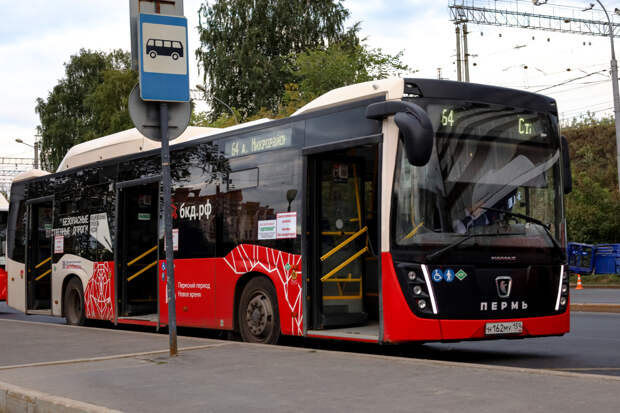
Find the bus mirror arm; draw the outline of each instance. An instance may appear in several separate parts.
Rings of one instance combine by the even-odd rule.
[[[434,136],[433,126],[426,112],[419,106],[413,103],[404,101],[388,101],[384,102],[379,102],[368,105],[366,112],[366,117],[370,119],[382,120],[387,116],[394,115],[394,120],[400,131],[400,136],[403,140],[407,158],[410,164],[414,166],[423,166],[427,164],[430,158],[432,152]]]
[[[572,185],[573,187],[572,178],[572,174],[570,164],[570,160],[569,147],[568,142],[565,136],[561,136],[561,145],[563,164],[563,188],[564,194],[568,194],[572,192]]]

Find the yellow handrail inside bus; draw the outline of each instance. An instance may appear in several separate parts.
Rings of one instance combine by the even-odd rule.
[[[403,238],[403,240],[407,240],[413,237],[418,231],[422,226],[424,223],[424,221],[423,221],[415,227],[412,231]]]
[[[352,241],[368,230],[368,226],[367,228],[366,226],[361,229],[339,244],[331,250],[322,256],[320,258],[321,261],[324,261],[332,255],[347,245]]]
[[[128,282],[132,281],[135,278],[149,269],[156,265],[157,265],[157,261],[155,261],[149,264],[145,267],[129,277],[127,279]]]
[[[341,300],[362,299],[362,277],[357,278],[353,278],[351,273],[349,273],[347,278],[330,278],[324,282],[337,282],[338,290],[339,295],[335,296],[323,296],[323,300]],[[353,282],[359,283],[359,292],[355,295],[344,295],[344,291],[340,283]]]
[[[53,258],[51,257],[49,257],[47,258],[35,266],[34,268],[37,269],[43,265],[48,262]]]
[[[136,262],[144,257],[158,248],[157,244],[156,246],[148,250],[139,256],[127,263],[127,266],[131,266],[132,265]]]
[[[38,281],[50,273],[51,273],[52,269],[51,268],[45,272],[36,278],[35,277],[35,281]]]
[[[368,251],[368,247],[366,246],[349,258],[337,266],[321,278],[321,282],[324,282],[330,278],[351,262],[356,259],[363,254]]]
[[[322,234],[320,235],[333,236],[338,236],[347,235],[351,235],[355,233],[354,231],[324,231],[320,233]]]

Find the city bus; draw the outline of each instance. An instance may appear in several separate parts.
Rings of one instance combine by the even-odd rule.
[[[8,211],[9,205],[3,194],[0,193],[0,301],[6,301],[7,291],[7,275],[5,266],[6,264],[6,228]]]
[[[274,343],[283,335],[378,343],[430,342],[562,335],[569,331],[568,279],[565,270],[566,227],[563,196],[572,189],[566,140],[560,136],[556,103],[551,98],[518,90],[442,80],[401,78],[373,81],[335,89],[315,99],[286,119],[260,120],[223,129],[189,128],[171,147],[174,270],[177,325],[233,331],[249,342]],[[69,324],[80,325],[91,319],[164,328],[168,322],[167,271],[164,252],[159,144],[142,137],[133,129],[77,145],[69,150],[55,174],[34,171],[16,178],[11,188],[8,234],[8,305],[23,312],[64,316]]]

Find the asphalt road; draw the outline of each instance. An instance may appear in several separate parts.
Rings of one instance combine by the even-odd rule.
[[[301,347],[406,357],[527,368],[546,369],[607,375],[620,376],[620,314],[598,313],[571,313],[571,332],[563,337],[548,337],[519,340],[502,340],[450,343],[436,343],[420,345],[378,345],[285,337],[280,344],[284,346]],[[16,319],[52,323],[63,323],[64,319],[41,316],[26,316],[7,307],[5,303],[0,303],[0,319]],[[179,335],[207,338],[220,338],[221,334],[210,331],[180,328]],[[142,331],[154,331],[148,328],[131,328]],[[104,323],[96,326],[112,328],[110,324]]]

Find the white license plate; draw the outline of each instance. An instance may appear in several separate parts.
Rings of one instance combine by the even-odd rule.
[[[514,334],[518,334],[523,332],[523,322],[519,321],[513,322],[485,323],[485,335],[493,335]]]

